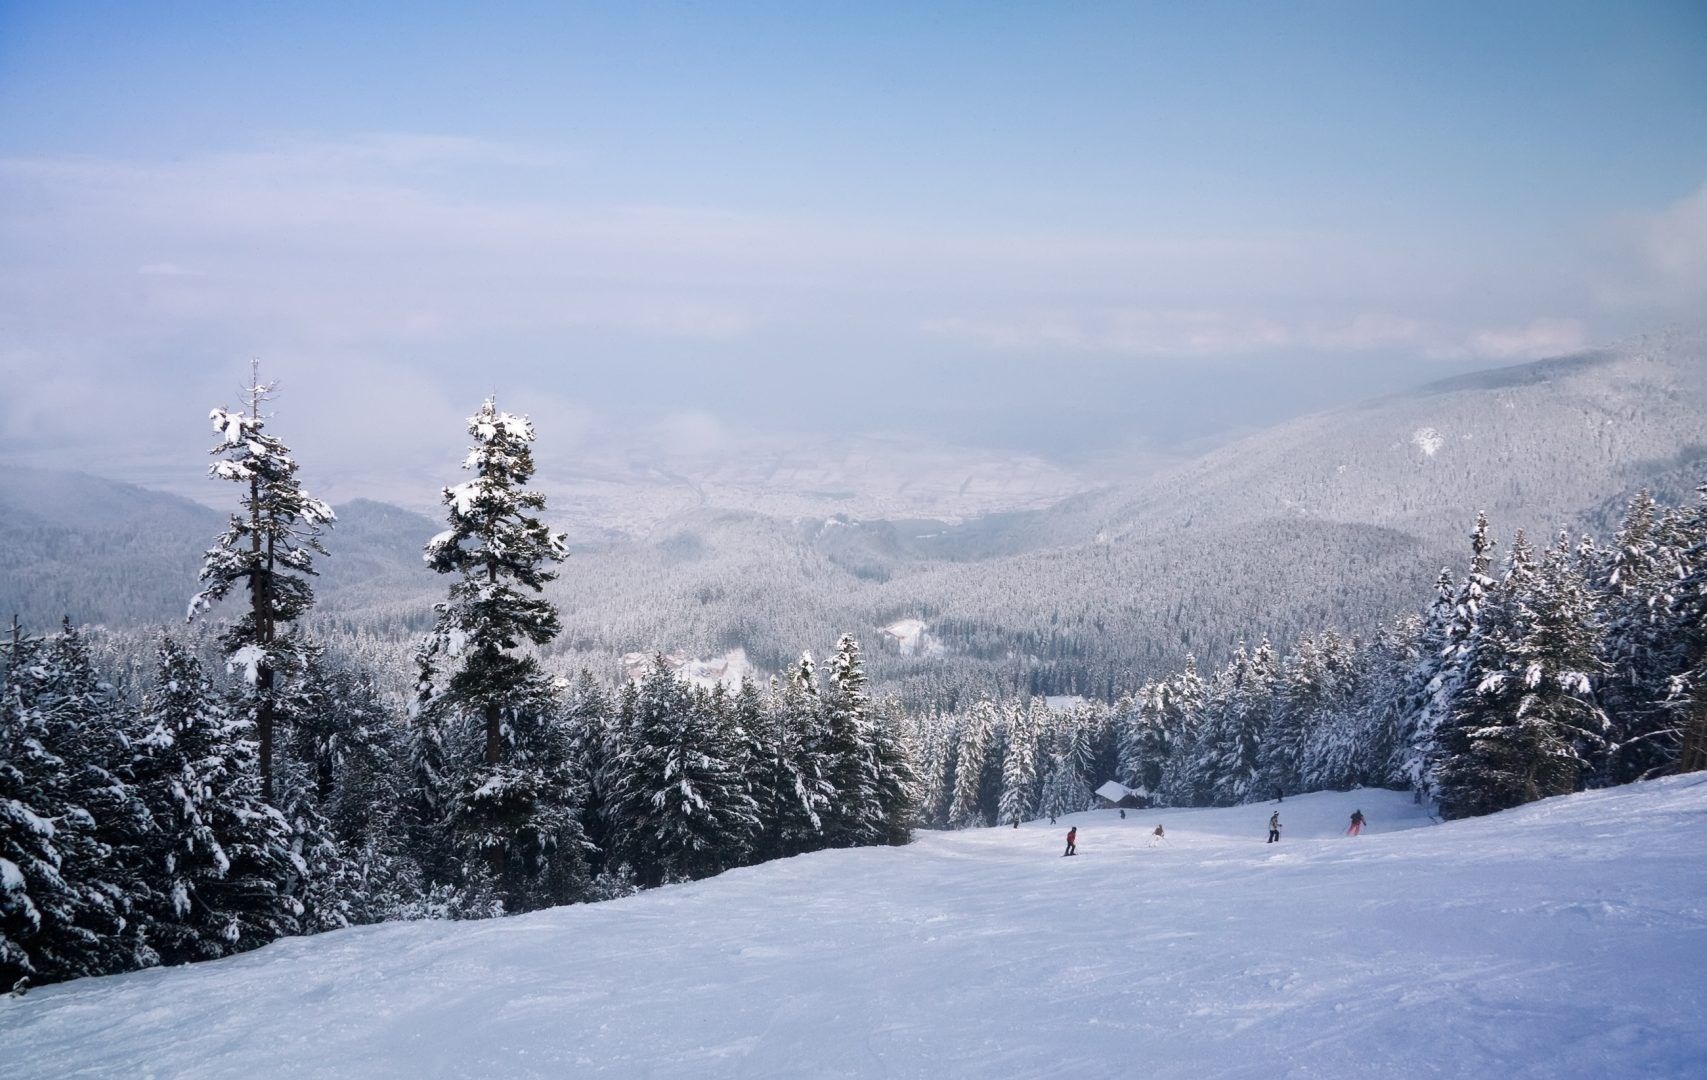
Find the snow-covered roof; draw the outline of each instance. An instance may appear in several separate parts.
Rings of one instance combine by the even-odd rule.
[[[1117,802],[1129,795],[1134,794],[1132,790],[1116,781],[1109,780],[1095,790],[1095,794],[1111,802]]]

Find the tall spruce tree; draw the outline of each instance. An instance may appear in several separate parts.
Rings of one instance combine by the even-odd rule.
[[[533,656],[517,651],[525,644],[546,645],[562,628],[555,607],[539,593],[556,575],[549,567],[566,556],[565,538],[541,521],[545,496],[526,487],[533,474],[534,427],[527,418],[501,411],[489,397],[467,423],[474,442],[462,466],[474,477],[442,491],[449,527],[426,544],[425,562],[433,571],[456,577],[420,652],[416,721],[422,746],[417,755],[429,804],[437,803],[467,887],[478,890],[484,882],[513,906],[539,903],[538,890],[558,902],[580,866],[583,841],[569,800],[573,794],[554,740],[558,738],[556,688]]]
[[[828,778],[832,790],[831,811],[824,825],[830,846],[837,847],[879,842],[884,833],[884,815],[877,799],[877,783],[870,701],[860,646],[851,634],[843,634],[839,639],[829,665],[829,674],[822,700],[824,721],[824,751],[829,769]]]
[[[1036,812],[1037,769],[1036,764],[1038,738],[1027,711],[1013,709],[1010,713],[1007,726],[1007,748],[1003,763],[1003,785],[999,813],[999,824],[1015,825],[1033,818]]]
[[[296,475],[298,466],[287,445],[267,431],[260,407],[276,391],[276,384],[261,384],[257,365],[252,365],[247,412],[216,408],[208,415],[221,440],[210,452],[221,459],[209,467],[211,476],[241,485],[240,508],[205,555],[200,577],[204,587],[190,602],[188,617],[193,620],[240,587],[248,593],[248,607],[221,637],[231,671],[241,674],[244,706],[253,718],[259,750],[261,798],[272,803],[276,728],[285,718],[289,679],[303,668],[306,657],[291,627],[313,605],[313,556],[327,554],[319,535],[335,520],[331,507],[304,492]]]

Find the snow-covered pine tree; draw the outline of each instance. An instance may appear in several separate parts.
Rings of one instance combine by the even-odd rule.
[[[298,466],[286,444],[266,431],[261,406],[277,387],[259,382],[258,366],[252,366],[247,413],[217,407],[209,415],[220,440],[211,453],[221,459],[209,467],[211,476],[241,485],[240,508],[206,554],[200,576],[204,588],[190,602],[188,617],[193,620],[240,587],[248,593],[248,608],[221,636],[231,671],[241,674],[245,706],[255,721],[262,799],[272,802],[275,729],[284,718],[281,698],[292,675],[300,671],[305,657],[291,627],[313,604],[313,556],[327,554],[319,536],[335,520],[330,506],[306,494],[296,476]]]
[[[842,634],[831,657],[828,679],[822,699],[824,722],[823,751],[827,760],[829,781],[834,793],[824,825],[828,846],[841,847],[879,842],[885,831],[884,814],[877,801],[875,757],[871,725],[871,708],[860,645],[850,634]]]
[[[875,783],[877,808],[881,817],[880,842],[892,845],[901,845],[910,842],[920,806],[920,782],[916,766],[916,754],[911,744],[906,715],[898,700],[891,698],[882,703],[874,712],[871,730],[876,777]]]
[[[1001,825],[1015,825],[1033,818],[1036,812],[1037,767],[1037,735],[1027,712],[1019,709],[1011,709],[1008,718],[1007,750],[1003,763],[1003,783],[998,820]]]
[[[1103,710],[1092,706],[1080,705],[1068,711],[1064,718],[1067,725],[1067,752],[1074,770],[1081,782],[1080,793],[1080,804],[1075,811],[1089,809],[1094,806],[1094,789],[1100,782],[1096,777],[1112,775],[1112,771],[1104,772],[1101,767],[1100,732]]]
[[[1305,637],[1295,643],[1292,652],[1282,663],[1257,756],[1256,792],[1264,796],[1275,790],[1296,792],[1305,789],[1302,780],[1307,740],[1324,720],[1333,690],[1323,650],[1313,638]]]
[[[1144,739],[1140,735],[1147,722],[1142,715],[1144,703],[1156,692],[1156,683],[1145,681],[1134,691],[1123,694],[1114,703],[1112,721],[1116,732],[1117,752],[1115,779],[1128,788],[1138,789],[1142,783]]]
[[[94,843],[67,845],[64,871],[89,900],[88,925],[96,933],[102,955],[93,970],[104,972],[128,970],[159,962],[140,935],[132,910],[148,888],[139,871],[138,852],[146,844],[151,822],[148,810],[131,781],[134,752],[130,739],[128,705],[96,670],[86,640],[67,617],[59,634],[43,643],[37,701],[47,723],[48,749],[67,763],[66,790],[71,804],[89,817]]]
[[[1444,817],[1478,816],[1509,805],[1502,762],[1489,761],[1476,744],[1477,732],[1497,729],[1515,712],[1518,683],[1505,678],[1514,665],[1517,646],[1523,632],[1519,594],[1528,588],[1534,573],[1533,553],[1523,529],[1516,531],[1502,580],[1480,591],[1469,638],[1454,641],[1455,654],[1468,661],[1458,674],[1459,688],[1451,697],[1451,711],[1436,724],[1431,755],[1431,786]]]
[[[411,800],[407,730],[384,701],[368,671],[321,661],[315,683],[314,716],[298,726],[299,737],[310,736],[310,746],[293,748],[294,760],[315,762],[315,805],[336,840],[341,863],[309,878],[317,890],[337,885],[336,895],[349,921],[365,924],[404,916],[420,903],[424,889],[419,862],[410,846]],[[306,899],[311,922],[321,922],[314,912],[327,904],[323,898]],[[298,833],[299,847],[313,842]]]
[[[80,880],[78,872],[96,870],[111,853],[97,838],[94,817],[75,801],[74,777],[79,765],[56,754],[52,729],[56,701],[65,691],[42,642],[24,635],[14,619],[0,669],[0,990],[19,991],[32,984],[102,972],[110,962],[111,947],[103,939],[124,924],[120,913],[128,897],[106,895],[103,889]]]
[[[1201,743],[1201,769],[1209,781],[1208,797],[1213,805],[1236,805],[1252,795],[1265,798],[1269,793],[1255,791],[1259,750],[1270,711],[1276,673],[1272,647],[1265,638],[1253,654],[1241,642],[1234,656],[1217,679],[1206,712]]]
[[[1361,644],[1342,639],[1329,630],[1319,638],[1329,690],[1321,701],[1318,717],[1307,734],[1299,790],[1345,789],[1357,786],[1404,787],[1412,784],[1409,770],[1412,714],[1407,711],[1407,694],[1421,666],[1422,617],[1408,614],[1386,625],[1371,641]]]
[[[761,703],[751,750],[754,759],[746,776],[762,827],[755,838],[756,854],[763,859],[786,857],[819,847],[822,835],[822,816],[829,802],[830,789],[821,772],[821,760],[816,752],[818,722],[815,680],[802,682],[801,669],[810,670],[810,660],[807,656],[788,681],[773,680],[768,696]],[[749,697],[757,697],[757,688],[745,680],[738,696],[740,715],[750,712]]]
[[[767,704],[771,715],[770,737],[775,753],[768,778],[770,811],[775,814],[777,849],[789,855],[822,848],[826,843],[825,818],[830,814],[836,793],[831,779],[833,767],[825,721],[821,689],[813,656],[809,650],[801,653],[785,679],[773,687]]]
[[[997,733],[998,707],[990,698],[983,698],[973,705],[960,726],[954,760],[954,785],[948,823],[955,828],[980,827],[990,824],[983,808],[985,778],[994,757],[993,750]]]
[[[1707,769],[1707,485],[1698,488],[1698,500],[1690,507],[1677,512],[1667,524],[1667,546],[1682,554],[1678,561],[1680,576],[1671,610],[1677,673],[1672,679],[1666,703],[1672,712],[1677,750],[1676,770],[1682,773]]]
[[[1084,784],[1069,752],[1049,754],[1041,796],[1040,814],[1053,820],[1064,815],[1081,811],[1084,807]]]
[[[527,418],[502,412],[489,397],[467,423],[474,442],[463,464],[474,478],[442,490],[449,527],[426,544],[425,561],[433,571],[457,577],[419,654],[421,694],[416,717],[423,745],[416,758],[430,775],[433,754],[445,754],[436,782],[448,829],[459,854],[465,885],[479,889],[482,877],[512,906],[568,900],[564,890],[581,874],[584,841],[572,806],[573,788],[558,741],[556,688],[534,657],[516,651],[524,644],[545,645],[562,629],[555,607],[539,593],[556,574],[548,567],[566,556],[565,538],[541,521],[545,496],[526,487],[533,474],[534,427]],[[441,684],[440,664],[453,668]]]
[[[1599,584],[1606,597],[1605,659],[1609,668],[1597,694],[1613,725],[1606,779],[1616,783],[1636,779],[1667,767],[1674,759],[1675,745],[1667,737],[1674,727],[1666,706],[1670,688],[1668,684],[1678,665],[1671,616],[1678,578],[1677,566],[1681,553],[1670,551],[1659,542],[1656,504],[1645,489],[1632,498],[1611,548],[1603,561]]]
[[[1210,776],[1201,766],[1203,733],[1205,722],[1207,690],[1199,674],[1195,655],[1187,653],[1182,669],[1166,681],[1167,691],[1160,703],[1159,722],[1168,734],[1170,749],[1162,775],[1162,787],[1158,802],[1168,806],[1194,806],[1206,803]]]
[[[748,851],[759,822],[757,808],[733,762],[735,747],[708,695],[693,690],[677,678],[660,655],[640,681],[634,724],[622,770],[621,806],[632,862],[643,886],[704,877],[740,863]]]
[[[1603,741],[1607,721],[1592,696],[1592,681],[1601,674],[1595,598],[1565,547],[1552,548],[1537,569],[1527,540],[1520,531],[1515,537],[1506,574],[1484,609],[1470,675],[1475,681],[1442,734],[1441,745],[1447,755],[1439,769],[1442,816],[1459,817],[1487,813],[1579,789]]]
[[[1392,731],[1395,747],[1389,775],[1403,779],[1421,798],[1427,796],[1432,780],[1429,763],[1434,733],[1460,677],[1455,638],[1458,586],[1449,568],[1443,567],[1436,580],[1433,597],[1418,625],[1413,646],[1417,658],[1397,684],[1390,703],[1382,703],[1389,715],[1385,726]]]
[[[298,930],[300,908],[286,892],[289,880],[307,869],[292,853],[290,827],[280,812],[262,799],[252,721],[234,714],[203,672],[200,663],[168,638],[159,646],[157,675],[142,707],[135,767],[137,790],[153,817],[148,876],[158,884],[149,902],[147,939],[167,964],[205,959],[253,948]]]
[[[934,710],[919,719],[915,737],[919,748],[919,815],[922,822],[939,827],[948,825],[953,789],[950,767],[955,734],[953,717]]]
[[[1478,631],[1486,598],[1497,584],[1491,576],[1495,544],[1485,512],[1479,511],[1471,535],[1471,563],[1453,598],[1451,618],[1447,621],[1438,663],[1431,666],[1425,690],[1426,700],[1419,709],[1413,726],[1418,770],[1417,789],[1424,798],[1437,797],[1436,767],[1452,755],[1452,751],[1440,744],[1441,730],[1454,725],[1463,698],[1476,692],[1471,672],[1476,665],[1475,650],[1482,638]]]
[[[606,870],[618,846],[620,810],[618,799],[622,751],[616,714],[611,699],[590,671],[583,669],[574,683],[564,707],[563,716],[571,766],[582,794],[579,807],[582,830],[589,845],[589,870],[596,876]]]

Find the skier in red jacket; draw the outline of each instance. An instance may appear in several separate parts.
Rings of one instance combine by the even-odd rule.
[[[1069,856],[1076,855],[1076,825],[1069,830],[1066,839],[1066,848],[1064,855]]]

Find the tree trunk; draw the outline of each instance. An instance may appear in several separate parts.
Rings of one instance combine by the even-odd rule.
[[[490,765],[502,764],[503,757],[503,746],[500,708],[495,704],[487,704],[485,711],[486,733],[485,744],[486,762]]]
[[[258,697],[256,715],[262,801],[273,805],[273,771],[272,766],[275,720],[271,694],[274,678],[271,668],[262,666],[257,669],[255,692]]]
[[[486,761],[489,766],[499,766],[503,759],[503,743],[501,725],[501,711],[496,703],[488,703],[485,709],[486,735]],[[488,851],[489,866],[496,883],[502,889],[506,860],[506,845],[501,842]]]
[[[332,754],[324,752],[318,755],[317,766],[317,797],[320,804],[323,808],[334,794],[335,788],[334,762]]]
[[[268,591],[269,575],[261,566],[261,529],[259,479],[251,478],[250,485],[251,562],[250,580],[251,614],[254,644],[264,649],[270,646],[272,639]],[[273,802],[272,766],[275,721],[272,699],[273,673],[269,665],[262,663],[257,666],[255,684],[251,691],[257,696],[257,735],[262,800],[270,806]]]

